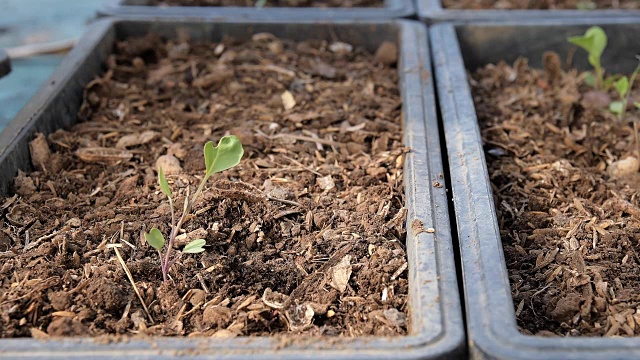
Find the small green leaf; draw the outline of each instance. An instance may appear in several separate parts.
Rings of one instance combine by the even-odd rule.
[[[567,39],[569,42],[582,48],[588,52],[589,56],[589,63],[596,68],[600,68],[600,58],[607,45],[607,36],[603,29],[597,26],[595,26],[588,29],[583,36],[574,36]]]
[[[638,109],[640,109],[640,102],[634,102],[634,106]]]
[[[609,108],[610,112],[614,114],[619,115],[623,112],[624,108],[623,102],[621,101],[614,101],[610,103]]]
[[[149,245],[156,249],[160,251],[164,245],[165,241],[165,240],[162,234],[159,229],[155,228],[152,228],[149,233],[144,233],[145,238]]]
[[[204,251],[205,250],[203,247],[206,243],[207,242],[203,239],[199,239],[192,241],[186,245],[182,251],[184,253],[199,253]]]
[[[621,78],[621,75],[617,74],[613,75],[610,75],[605,77],[603,81],[603,90],[607,90],[617,81]]]
[[[171,198],[172,194],[169,186],[161,166],[158,166],[158,179],[160,187],[162,191],[167,197]]]
[[[225,136],[220,139],[218,145],[214,147],[211,141],[207,142],[204,147],[204,152],[206,171],[206,177],[210,176],[214,173],[222,171],[238,165],[244,153],[242,145],[238,137],[233,135],[231,136]]]
[[[585,84],[586,84],[592,87],[595,87],[596,83],[595,77],[593,73],[589,71],[586,71],[585,74],[584,80]]]
[[[597,8],[597,6],[594,2],[590,1],[586,0],[588,1],[580,1],[576,4],[576,8],[579,10],[593,10]]]
[[[617,90],[620,97],[621,98],[625,98],[626,95],[629,89],[629,81],[627,77],[626,76],[622,76],[621,78],[617,80],[614,84],[615,89]]]

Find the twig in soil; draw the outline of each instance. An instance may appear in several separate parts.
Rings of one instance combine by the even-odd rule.
[[[536,296],[541,293],[552,285],[550,284],[552,283],[546,285],[546,286],[539,290],[531,296],[530,297],[530,306],[531,310],[536,317],[538,316],[535,311],[535,306],[534,308],[533,300],[535,297]]]
[[[119,261],[129,280],[132,285],[135,292],[138,298],[142,305],[144,310],[148,317],[151,323],[154,324],[154,321],[141,295],[138,288],[135,283],[135,282],[118,249],[118,247],[123,246],[120,244],[111,244],[107,246],[113,248]]]
[[[316,134],[308,130],[304,129],[302,131],[305,135],[309,136],[314,139],[319,139],[319,136]],[[316,141],[316,146],[317,150],[322,151],[324,151],[324,148],[321,143],[317,142]]]
[[[237,69],[241,70],[254,71],[258,71],[262,72],[266,71],[270,71],[285,75],[291,77],[295,78],[296,76],[295,72],[275,65],[271,64],[267,65],[243,65],[237,66]]]
[[[185,308],[186,310],[187,303],[183,304],[178,313],[175,320],[174,319],[174,323],[179,322],[184,313]]]
[[[94,249],[87,252],[83,254],[83,258],[88,258],[96,253],[97,253],[103,250],[109,240],[105,237],[104,237],[102,242]],[[114,237],[115,236],[110,237],[113,239]]]
[[[125,240],[121,238],[120,241],[124,243],[133,249],[136,249],[136,246]]]
[[[304,207],[301,204],[294,201],[293,201],[267,196],[268,201],[269,200],[276,201],[291,205],[300,207]]]
[[[201,274],[199,273],[197,273],[196,276],[199,281],[201,285],[203,290],[204,290],[206,294],[209,294],[210,292],[204,281],[204,280]]]
[[[50,239],[62,232],[65,231],[69,230],[69,228],[66,224],[63,228],[50,234],[43,236],[39,238],[33,242],[30,243],[26,246],[25,247],[23,251],[26,251],[31,249],[39,245],[42,241]]]
[[[346,144],[329,140],[317,138],[308,137],[299,135],[289,134],[284,134],[268,135],[263,132],[258,130],[256,133],[257,135],[265,137],[271,140],[282,138],[287,138],[300,141],[312,142],[326,145],[338,147],[342,147],[346,146]]]
[[[296,160],[285,155],[282,155],[282,157],[301,167],[306,170],[318,176],[323,177],[325,176],[322,174],[306,166],[300,162]],[[319,149],[322,150],[322,149],[323,148]]]

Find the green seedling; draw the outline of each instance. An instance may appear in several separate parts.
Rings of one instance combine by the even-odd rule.
[[[622,76],[613,84],[618,94],[620,99],[616,101],[612,101],[609,106],[609,111],[618,116],[619,121],[623,121],[625,117],[626,109],[631,91],[637,76],[640,71],[640,64],[638,64],[630,78]],[[636,146],[636,150],[640,157],[640,140],[638,137],[638,125],[637,120],[634,119],[633,123],[634,131],[634,135]],[[634,101],[634,106],[638,109],[640,109],[640,103]]]
[[[571,43],[578,46],[587,51],[589,63],[593,66],[595,72],[595,76],[593,76],[593,81],[595,89],[603,89],[604,85],[604,70],[601,64],[601,57],[607,45],[607,38],[606,34],[602,28],[595,26],[588,29],[583,36],[577,36],[569,37],[567,40]],[[586,82],[589,82],[588,77]]]
[[[144,237],[149,245],[158,251],[159,258],[164,281],[167,282],[169,270],[174,263],[179,259],[182,253],[199,253],[204,251],[205,239],[200,239],[194,240],[187,244],[177,256],[172,257],[172,252],[175,239],[192,209],[195,202],[201,194],[208,179],[215,173],[223,171],[238,165],[244,153],[242,145],[238,137],[234,136],[224,136],[219,141],[218,146],[214,146],[212,141],[207,142],[204,147],[205,174],[195,193],[190,198],[188,193],[186,195],[182,214],[176,223],[174,204],[172,193],[163,171],[161,167],[158,168],[158,181],[161,191],[167,196],[171,213],[171,229],[167,246],[163,256],[162,250],[165,246],[165,239],[160,230],[156,228],[152,228],[148,233],[144,233]]]
[[[624,76],[614,83],[614,87],[617,91],[620,98],[620,100],[616,101],[612,101],[609,106],[609,111],[618,116],[619,120],[623,120],[626,107],[624,102],[627,94],[629,90],[629,79],[625,76]]]
[[[613,84],[619,96],[620,100],[611,102],[609,108],[610,111],[618,116],[619,120],[623,120],[625,116],[626,106],[629,100],[630,91],[640,70],[640,63],[636,68],[629,79],[627,76],[622,76],[615,82]]]
[[[584,1],[579,1],[576,5],[576,9],[581,10],[594,10],[598,7],[597,6],[593,1],[587,0],[582,0]]]

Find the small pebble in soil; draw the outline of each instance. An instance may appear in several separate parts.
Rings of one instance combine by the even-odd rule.
[[[614,162],[609,165],[608,170],[609,174],[614,178],[618,178],[626,176],[637,173],[640,168],[640,162],[637,158],[633,157],[628,157]]]
[[[178,159],[172,155],[163,155],[158,158],[156,162],[156,169],[160,167],[162,168],[165,175],[174,175],[182,173],[182,168]]]

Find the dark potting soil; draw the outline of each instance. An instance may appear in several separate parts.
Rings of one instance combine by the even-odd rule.
[[[617,99],[613,91],[601,93],[584,84],[583,75],[574,70],[562,71],[558,55],[547,53],[545,57],[545,70],[531,69],[523,58],[512,66],[502,63],[487,66],[474,73],[471,78],[474,99],[482,134],[518,323],[523,333],[547,336],[631,336],[640,334],[639,294],[640,282],[640,180],[632,120],[640,120],[638,113],[630,107],[625,120],[621,122],[607,110],[609,102]],[[633,99],[640,102],[640,91],[634,90]]]
[[[346,8],[357,7],[382,7],[384,4],[384,0],[268,0],[264,3],[264,7],[342,7]],[[255,7],[257,2],[256,0],[150,0],[149,4],[157,6],[228,6]]]
[[[561,10],[574,9],[581,9],[585,10],[592,9],[640,9],[640,0],[442,0],[443,7],[451,9],[472,9],[476,10],[483,9],[556,9]]]
[[[401,102],[395,65],[398,56],[396,46],[385,42],[375,56],[347,44],[313,41],[294,43],[262,32],[247,42],[202,43],[165,41],[153,36],[118,42],[105,73],[87,85],[77,126],[33,139],[30,149],[36,171],[16,176],[15,195],[0,201],[3,220],[0,235],[0,336],[23,337],[124,335],[217,336],[295,334],[355,337],[368,335],[385,336],[406,334],[408,292],[403,181],[403,160],[408,149],[402,145]],[[212,177],[178,239],[177,249],[195,238],[207,239],[206,252],[185,255],[172,267],[170,285],[163,285],[157,253],[143,240],[143,232],[155,226],[168,235],[170,215],[166,198],[159,190],[155,170],[161,162],[178,205],[189,191],[193,193],[204,173],[203,144],[229,133],[240,137],[246,152],[239,166]],[[115,253],[117,247],[150,311],[147,316]]]

